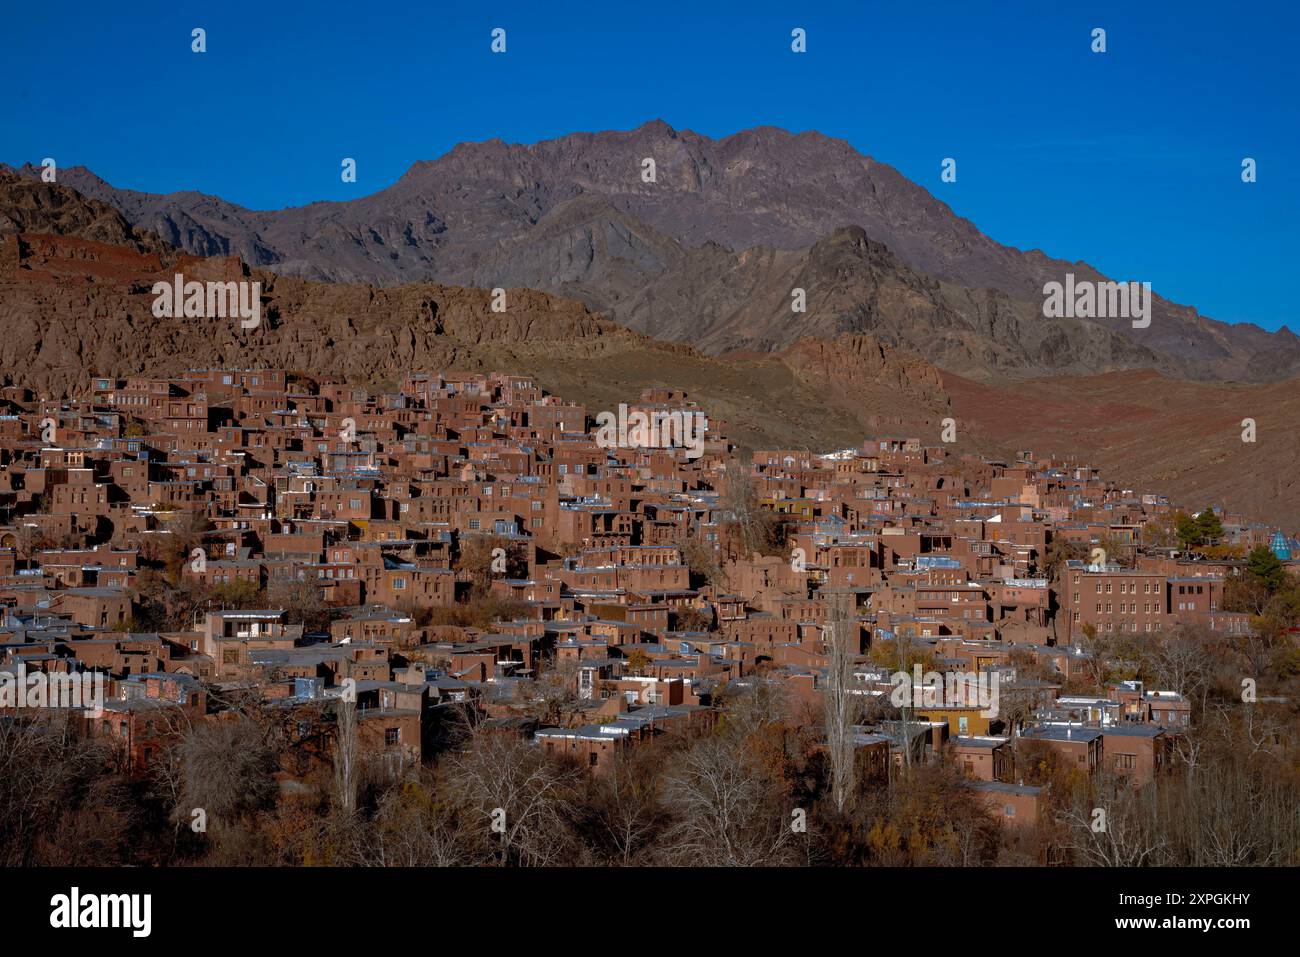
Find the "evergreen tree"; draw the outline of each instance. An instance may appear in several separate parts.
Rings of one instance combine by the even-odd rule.
[[[1223,537],[1224,531],[1220,520],[1211,507],[1207,507],[1204,511],[1197,516],[1195,521],[1200,538],[1199,544],[1215,544]]]
[[[1270,594],[1276,593],[1285,585],[1287,575],[1284,566],[1271,549],[1263,545],[1257,545],[1248,555],[1246,567],[1247,573],[1262,584]]]
[[[1183,547],[1201,544],[1201,534],[1196,519],[1189,515],[1180,511],[1175,517],[1175,529],[1179,540]]]

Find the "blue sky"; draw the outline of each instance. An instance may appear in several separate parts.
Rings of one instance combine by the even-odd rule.
[[[1159,293],[1217,318],[1300,330],[1291,283],[1297,261],[1300,15],[1293,4],[1073,3],[1033,0],[902,3],[571,3],[393,3],[84,3],[10,4],[0,29],[0,161],[86,165],[115,186],[159,192],[194,188],[256,209],[354,197],[389,186],[417,159],[434,158],[462,140],[529,142],[577,131],[630,128],[652,118],[715,137],[759,124],[821,131],[901,170],[1001,242],[1093,264],[1118,280],[1151,281]],[[358,184],[342,184],[338,164],[345,155],[358,160]],[[493,27],[507,29],[507,55],[488,50]],[[208,53],[190,52],[190,29],[207,29]],[[790,53],[790,30],[808,31],[808,53]],[[940,182],[940,161],[958,159],[957,183]],[[1241,183],[1241,160],[1257,159],[1259,182]],[[1092,28],[1107,29],[1107,53],[1090,52]]]

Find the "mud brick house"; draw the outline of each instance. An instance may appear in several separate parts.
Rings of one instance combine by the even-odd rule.
[[[972,783],[971,787],[984,802],[990,813],[1011,827],[1030,829],[1037,825],[1046,791],[1044,787],[997,781],[981,781]]]
[[[182,574],[191,579],[210,587],[223,586],[245,583],[254,588],[263,588],[267,580],[267,567],[262,561],[255,559],[210,559],[204,558],[200,562],[197,556],[183,565]]]
[[[1141,704],[1147,721],[1155,725],[1170,729],[1185,729],[1191,725],[1191,705],[1187,699],[1175,692],[1169,691],[1152,690],[1144,692]]]
[[[197,679],[187,675],[146,673],[134,676],[119,685],[120,696],[105,702],[100,713],[88,719],[93,733],[108,740],[123,757],[128,771],[134,775],[145,775],[161,751],[179,742],[189,724],[203,719],[206,708],[206,693]]]
[[[384,555],[382,569],[366,593],[367,600],[390,605],[407,605],[444,606],[453,604],[455,600],[455,573],[447,568],[401,561]]]
[[[89,549],[47,549],[36,553],[35,560],[44,574],[52,576],[61,586],[70,588],[99,586],[115,588],[125,587],[131,575],[138,566],[138,555],[134,550],[114,548],[107,544]],[[4,570],[0,564],[0,574]]]
[[[1208,617],[1211,613],[1220,611],[1223,593],[1223,579],[1216,576],[1168,578],[1168,607],[1171,613],[1176,614],[1180,619],[1190,616],[1201,617]]]
[[[601,710],[611,712],[607,721],[573,728],[542,728],[535,733],[535,740],[547,754],[566,756],[596,773],[605,772],[624,748],[649,746],[659,734],[681,735],[705,731],[711,726],[713,714],[711,709],[688,705],[671,706],[662,704],[624,711],[626,705],[621,698],[611,698]]]
[[[119,634],[96,638],[81,638],[60,643],[59,651],[79,661],[87,669],[106,672],[118,678],[129,678],[145,674],[154,674],[166,671],[171,660],[171,646],[156,634]]]
[[[863,729],[855,729],[853,739],[855,770],[857,780],[869,784],[887,782],[891,763],[891,739],[888,735],[870,732]]]
[[[1170,622],[1167,593],[1168,582],[1164,575],[1124,568],[1118,565],[1090,566],[1078,561],[1070,561],[1066,570],[1061,602],[1065,615],[1066,632],[1071,638],[1082,633],[1085,624],[1105,633],[1149,634],[1161,631]],[[1208,592],[1205,597],[1208,606]]]
[[[383,762],[392,771],[418,764],[423,757],[425,736],[422,724],[422,711],[418,708],[389,708],[382,707],[374,709],[360,709],[358,715],[358,744],[362,753]]]
[[[1171,756],[1172,736],[1161,728],[1151,725],[1120,724],[1103,728],[1103,733],[1106,764],[1117,774],[1128,776],[1138,786],[1150,783],[1167,765]]]
[[[600,683],[600,697],[622,696],[631,705],[659,704],[664,705],[678,705],[686,702],[686,685],[681,677],[664,679],[652,677],[625,676]]]
[[[216,664],[218,677],[233,676],[250,663],[249,652],[256,649],[290,650],[294,647],[296,636],[287,625],[285,611],[244,609],[207,612],[200,634],[198,652],[212,658]]]
[[[343,616],[330,623],[330,638],[336,643],[344,641],[366,641],[386,639],[401,647],[405,647],[414,644],[423,630],[416,628],[413,617],[382,605],[373,605],[348,609],[342,612]]]
[[[918,704],[914,710],[916,720],[926,722],[937,722],[946,724],[951,735],[963,735],[984,736],[989,734],[993,717],[985,713],[989,708],[973,703],[968,705],[952,704],[945,704],[934,706]]]
[[[1090,775],[1102,769],[1105,756],[1105,741],[1103,730],[1070,724],[1066,725],[1044,725],[1024,730],[1017,740],[1018,745],[1031,741],[1043,742],[1060,754],[1064,767],[1085,772]]]
[[[108,630],[131,617],[132,604],[129,595],[123,588],[72,588],[56,592],[50,598],[47,609],[56,614],[65,615],[74,621],[93,629]]]
[[[604,771],[615,759],[618,752],[629,744],[633,735],[639,737],[647,733],[646,729],[625,727],[615,724],[605,725],[588,725],[572,729],[546,728],[536,732],[535,739],[547,754],[567,756],[578,762],[581,766]]]
[[[949,739],[948,751],[953,761],[967,776],[980,781],[1009,781],[1015,770],[1015,756],[1009,738],[996,736],[966,736],[958,735]]]

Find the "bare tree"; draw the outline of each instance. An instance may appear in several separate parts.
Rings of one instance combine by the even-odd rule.
[[[273,803],[278,787],[272,775],[278,768],[277,756],[266,740],[261,729],[251,720],[237,718],[205,722],[193,726],[179,745],[182,773],[180,795],[184,816],[188,818],[193,808],[204,808],[210,820],[229,821]]]
[[[1159,855],[1166,841],[1144,794],[1132,787],[1128,779],[1111,773],[1103,773],[1091,788],[1057,813],[1065,832],[1064,847],[1071,851],[1077,863],[1089,866],[1122,867],[1149,866],[1160,862]]]
[[[269,606],[285,610],[287,624],[302,624],[305,632],[317,632],[328,630],[331,613],[322,592],[322,582],[318,579],[285,578],[275,580],[267,587],[265,599]]]
[[[826,629],[827,681],[824,696],[827,753],[830,767],[832,798],[838,812],[844,813],[852,798],[855,784],[855,760],[854,727],[858,714],[858,698],[851,688],[854,664],[858,655],[858,623],[855,615],[851,617],[846,595],[836,595],[829,605],[830,621]]]
[[[544,662],[529,690],[530,700],[529,709],[543,724],[564,726],[567,715],[572,713],[581,701],[578,692],[578,662],[571,659],[560,660],[551,654]]]
[[[360,761],[358,739],[358,719],[356,702],[345,696],[338,701],[336,709],[337,728],[334,744],[334,784],[336,805],[345,816],[350,815],[356,811],[360,777]]]
[[[1198,701],[1197,718],[1204,712],[1206,695],[1210,688],[1210,678],[1214,661],[1206,638],[1191,628],[1181,627],[1171,634],[1159,636],[1147,649],[1146,663],[1161,688],[1174,691],[1191,701]]]
[[[429,788],[418,782],[411,781],[390,789],[380,800],[373,820],[349,830],[354,838],[345,854],[348,862],[370,867],[438,867],[461,866],[484,862],[473,845],[462,838],[457,829],[453,810],[438,802]]]
[[[666,815],[659,803],[660,768],[647,748],[634,752],[622,751],[603,773],[593,777],[586,803],[590,813],[585,830],[589,832],[606,861],[622,866],[629,866],[647,857],[652,847],[652,840],[664,827]]]
[[[106,767],[108,754],[97,741],[84,739],[77,728],[77,719],[65,714],[36,720],[0,719],[0,862],[7,866],[23,866],[36,863],[42,836],[49,832]]]
[[[755,674],[746,678],[743,685],[731,691],[724,703],[724,727],[727,732],[739,737],[746,738],[764,728],[786,722],[791,712],[792,696],[787,685],[778,679],[762,674]]]
[[[539,749],[512,735],[475,729],[466,752],[452,759],[446,785],[471,830],[497,843],[496,859],[501,864],[515,863],[530,866],[563,864],[571,840],[564,811],[582,772],[549,760]]]
[[[666,803],[678,818],[665,834],[669,858],[675,862],[711,866],[753,866],[786,864],[793,861],[793,834],[772,782],[738,736],[714,735],[704,738],[678,758],[666,779]]]
[[[744,467],[737,466],[726,473],[721,500],[723,524],[730,530],[745,559],[755,552],[767,555],[784,553],[785,543],[782,533],[785,525],[779,515],[761,507],[752,476]]]

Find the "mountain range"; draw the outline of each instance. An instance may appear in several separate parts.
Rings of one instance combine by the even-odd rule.
[[[885,345],[909,348],[944,369],[977,379],[1092,374],[1149,367],[1176,378],[1264,382],[1290,379],[1300,372],[1300,339],[1290,331],[1219,322],[1155,295],[1150,327],[1135,330],[1127,319],[1045,319],[1042,287],[1071,273],[1078,280],[1105,281],[1094,268],[1000,245],[896,170],[829,136],[760,127],[715,140],[655,120],[629,131],[578,133],[526,146],[494,140],[462,144],[436,160],[416,162],[393,186],[354,200],[259,212],[194,191],[158,195],[115,188],[82,167],[60,170],[58,181],[117,209],[130,222],[191,255],[233,255],[283,276],[384,287],[419,282],[486,288],[528,287],[576,299],[604,317],[658,339],[689,343],[707,354],[779,352],[806,337],[864,333]],[[791,310],[794,289],[806,291],[806,313]],[[642,178],[645,159],[654,159],[654,182]]]

